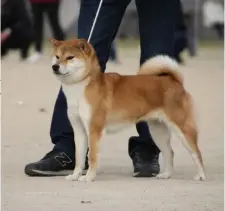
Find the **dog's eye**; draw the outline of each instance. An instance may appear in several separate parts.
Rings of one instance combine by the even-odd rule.
[[[56,56],[56,59],[59,59],[59,56]]]
[[[74,56],[71,56],[67,57],[67,60],[71,60],[75,57]]]

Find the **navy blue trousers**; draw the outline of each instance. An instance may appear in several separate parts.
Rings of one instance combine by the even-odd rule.
[[[140,64],[141,64],[147,59],[159,54],[165,54],[173,57],[174,37],[175,25],[178,14],[180,0],[136,0],[136,3],[139,20],[140,42],[141,49]],[[91,43],[96,51],[102,71],[103,71],[104,73],[109,56],[112,41],[113,41],[117,32],[127,6],[130,2],[130,0],[103,0],[102,7],[91,39]],[[56,149],[64,151],[70,154],[74,154],[75,145],[74,142],[74,133],[67,116],[67,104],[64,94],[60,88],[60,90],[55,105],[52,120],[50,134],[52,142],[55,146]],[[100,0],[81,0],[80,14],[78,21],[78,37],[87,39],[89,35],[96,11]],[[136,144],[145,148],[149,148],[150,153],[159,153],[159,150],[152,140],[147,124],[144,122],[140,122],[136,127],[140,138]]]

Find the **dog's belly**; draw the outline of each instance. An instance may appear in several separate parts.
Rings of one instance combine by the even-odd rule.
[[[121,131],[132,126],[132,123],[126,122],[122,123],[110,123],[105,126],[106,133],[116,133]]]

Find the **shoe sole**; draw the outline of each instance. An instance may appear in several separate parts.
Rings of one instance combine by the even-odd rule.
[[[26,169],[25,172],[26,175],[33,177],[45,177],[60,176],[67,176],[73,173],[73,170],[65,170],[54,172],[56,171],[43,171],[32,169]],[[87,171],[88,170],[83,170],[82,174],[85,175]]]
[[[143,171],[141,172],[135,172],[133,173],[133,177],[157,177],[155,176],[159,173],[155,173],[147,171]]]

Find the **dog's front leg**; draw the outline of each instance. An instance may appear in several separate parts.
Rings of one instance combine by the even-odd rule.
[[[86,133],[85,128],[79,116],[69,114],[71,115],[68,115],[72,126],[74,131],[75,145],[75,168],[73,174],[66,177],[67,180],[78,180],[82,173],[85,167],[85,163],[86,155],[88,147],[88,138]]]
[[[96,175],[96,172],[98,164],[98,157],[100,145],[100,143],[103,137],[105,132],[104,133],[105,121],[105,117],[104,112],[101,112],[99,115],[95,114],[92,117],[86,131],[88,131],[88,135],[89,149],[88,155],[89,167],[86,175],[80,177],[79,180],[80,181],[91,182],[95,179]]]
[[[100,145],[101,139],[102,141],[103,133],[104,133],[103,130],[99,131],[93,128],[90,132],[89,147],[88,159],[89,163],[89,167],[86,175],[79,177],[78,181],[91,182],[95,179],[96,175],[96,172],[98,164],[98,157]]]

